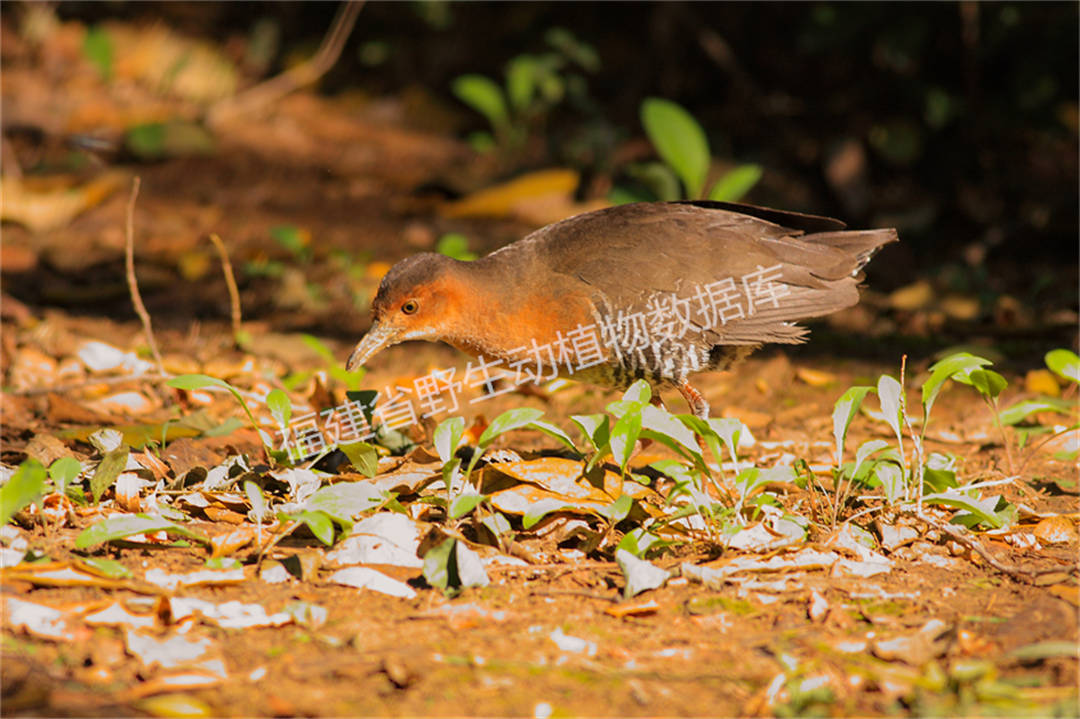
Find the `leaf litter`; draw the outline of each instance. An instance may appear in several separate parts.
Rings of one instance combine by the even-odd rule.
[[[461,696],[462,673],[417,672],[414,667],[465,667],[487,690],[535,682],[549,692],[545,713],[784,713],[851,700],[864,714],[915,705],[929,690],[958,701],[974,696],[983,708],[1017,708],[1046,688],[1044,702],[1075,702],[1076,503],[1014,481],[986,493],[958,480],[996,472],[1002,441],[989,415],[972,419],[951,399],[939,372],[923,402],[935,417],[908,417],[888,381],[851,396],[832,421],[810,429],[778,403],[823,407],[860,373],[801,365],[787,370],[801,382],[716,382],[736,426],[712,427],[718,448],[697,479],[677,468],[695,465],[688,429],[649,408],[641,414],[653,431],[669,431],[672,446],[620,445],[620,463],[574,456],[562,439],[525,430],[493,440],[486,419],[464,428],[446,457],[429,436],[405,438],[422,446],[403,458],[374,455],[332,468],[308,460],[289,467],[275,460],[270,390],[286,390],[293,415],[321,412],[344,400],[343,378],[283,357],[299,337],[256,332],[275,353],[193,348],[165,358],[169,373],[212,375],[230,386],[165,387],[132,335],[105,337],[46,315],[32,332],[19,330],[8,380],[22,395],[5,396],[5,419],[40,415],[24,399],[52,390],[35,432],[57,441],[79,466],[62,481],[57,457],[40,453],[42,472],[16,470],[22,438],[5,450],[2,542],[5,660],[26,640],[50,658],[71,658],[56,647],[88,643],[88,627],[104,627],[152,677],[124,700],[185,691],[174,706],[208,714],[242,704],[253,713],[353,713],[327,703],[303,703],[312,686],[341,698],[330,655],[378,659],[397,713],[424,713],[423,696]],[[379,157],[430,158],[423,162],[377,162],[409,186],[418,167],[447,162],[460,151],[440,138],[401,137],[358,123],[335,129],[331,101],[301,94],[274,112],[334,140],[298,141],[257,122],[243,142],[352,172],[337,148],[384,138]],[[911,478],[912,446],[890,458],[865,443],[897,440],[892,418],[922,428],[924,446],[944,453],[967,442],[975,446],[963,471],[940,466],[921,516],[946,523],[960,516],[972,542],[1016,563],[1056,571],[1029,585],[987,566],[975,549],[881,501],[881,494]],[[534,215],[552,210],[516,184],[438,206],[443,214]],[[198,84],[208,65],[224,61],[158,29],[154,52],[199,51],[174,90],[204,99],[231,90]],[[83,184],[65,205],[43,195],[52,215],[12,217],[39,230],[65,225],[109,196]],[[1027,390],[1056,398],[1076,370],[1057,354],[1044,372],[1026,377]],[[583,391],[572,387],[540,395],[553,426],[580,403]],[[854,485],[859,516],[830,524],[823,504]],[[885,300],[909,313],[931,303],[934,289],[927,284]],[[1041,399],[1005,417],[1025,429],[1059,405]],[[1036,475],[1067,484],[1076,467],[1041,454]],[[272,688],[234,705],[238,683],[268,675]],[[531,177],[566,204],[566,172]],[[393,370],[419,376],[432,355],[417,352]],[[520,713],[523,703],[501,704],[481,694],[477,705],[493,713]],[[110,27],[126,58],[138,37]],[[149,71],[120,65],[117,71],[158,87]],[[372,697],[387,689],[366,673],[357,683]],[[290,391],[286,375],[305,371],[311,383]],[[436,618],[429,631],[409,632],[407,620]],[[553,663],[583,673],[588,681],[551,673]],[[1066,433],[1073,419],[1057,414],[1051,431]],[[498,408],[542,400],[510,395]],[[460,450],[464,466],[445,474],[443,468]],[[100,605],[86,612],[71,608],[90,596]],[[1043,674],[1020,674],[1015,667],[1043,667]],[[414,669],[400,670],[403,649]],[[616,690],[628,675],[635,690]],[[349,284],[358,295],[374,287]]]

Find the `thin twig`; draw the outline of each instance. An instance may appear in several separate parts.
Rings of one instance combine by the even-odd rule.
[[[109,386],[131,382],[144,382],[148,381],[155,382],[162,380],[172,379],[172,374],[146,373],[139,375],[94,378],[66,385],[31,388],[22,390],[17,389],[5,390],[5,393],[17,396],[37,396],[47,394],[65,395],[79,390],[102,385]]]
[[[134,308],[142,323],[149,346],[160,374],[166,374],[153,332],[151,324],[151,319],[143,303],[138,287],[134,267],[134,209],[141,182],[140,176],[133,178],[132,188],[127,207],[126,218],[126,274],[128,286]]]
[[[211,233],[209,237],[218,252],[230,298],[231,319],[232,331],[234,342],[238,347],[241,343],[242,331],[241,324],[242,320],[240,299],[237,285],[229,256],[222,240],[216,233]]]
[[[1017,475],[1022,475],[1024,468],[1027,464],[1044,445],[1056,438],[1064,435],[1070,432],[1077,431],[1078,426],[1070,426],[1070,427],[1050,435],[1037,444],[1033,445],[1027,452],[1027,455],[1017,470]]]
[[[550,590],[535,590],[530,593],[531,596],[568,596],[581,597],[614,603],[618,603],[620,598],[582,590],[564,590],[552,589]]]
[[[920,509],[913,512],[909,510],[902,513],[912,517],[941,532],[945,533],[958,542],[974,551],[993,568],[1017,580],[1030,583],[1033,578],[1054,572],[1060,571],[1060,569],[1030,571],[1007,565],[993,557],[981,543],[957,529],[927,516]]]
[[[252,112],[306,85],[314,83],[335,64],[355,24],[357,16],[364,4],[364,0],[347,0],[339,10],[317,52],[308,60],[233,97],[224,99],[216,103],[208,112],[208,122],[212,127],[228,117]]]

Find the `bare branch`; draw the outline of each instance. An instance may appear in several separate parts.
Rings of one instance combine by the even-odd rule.
[[[211,232],[210,239],[218,252],[230,298],[232,332],[234,341],[239,347],[241,343],[242,331],[241,321],[242,321],[239,293],[232,266],[226,249],[223,242],[217,234]]]
[[[142,323],[145,335],[160,375],[166,375],[153,332],[150,317],[141,298],[134,269],[134,210],[141,182],[140,176],[133,178],[132,188],[127,207],[126,218],[126,279],[134,308]]]
[[[355,24],[357,16],[364,4],[364,0],[347,0],[338,11],[318,51],[308,60],[266,81],[252,87],[230,98],[223,99],[210,108],[207,118],[209,125],[213,127],[225,119],[252,112],[306,85],[314,83],[335,64]]]

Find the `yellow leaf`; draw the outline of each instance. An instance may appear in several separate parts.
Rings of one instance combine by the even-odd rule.
[[[1034,528],[1033,533],[1041,544],[1069,544],[1077,541],[1080,537],[1072,521],[1066,517],[1058,515],[1042,519]]]
[[[1027,392],[1054,397],[1060,396],[1060,388],[1053,373],[1046,369],[1029,370],[1025,378],[1025,388]]]
[[[895,309],[911,311],[925,307],[934,299],[934,292],[929,282],[924,279],[896,290],[889,297],[889,305]]]
[[[1070,603],[1075,606],[1080,606],[1080,588],[1070,585],[1061,584],[1048,587],[1048,591],[1061,599]]]
[[[505,217],[515,214],[515,209],[524,201],[535,201],[539,198],[568,197],[573,193],[579,183],[579,176],[576,171],[565,169],[549,169],[526,174],[502,184],[480,190],[457,201],[445,204],[439,209],[442,216],[450,218],[475,217]]]
[[[116,171],[106,172],[82,186],[38,191],[28,186],[21,177],[4,176],[0,182],[0,195],[4,199],[0,205],[0,219],[16,222],[36,233],[62,228],[84,211],[101,203],[126,181],[126,174]]]
[[[374,280],[381,280],[389,270],[391,266],[389,263],[380,261],[375,261],[368,264],[365,270],[366,276]]]
[[[813,387],[823,387],[836,382],[836,376],[827,372],[806,368],[798,368],[796,371],[796,376],[805,383]]]

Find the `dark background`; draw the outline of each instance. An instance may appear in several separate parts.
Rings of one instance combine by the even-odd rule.
[[[708,131],[713,153],[793,174],[801,187],[794,193],[765,186],[755,200],[841,216],[856,226],[891,220],[917,252],[952,260],[971,242],[986,242],[997,256],[1018,261],[1034,259],[1077,264],[1077,163],[1078,7],[1076,3],[412,3],[368,2],[341,58],[320,86],[327,93],[358,87],[373,95],[397,93],[418,84],[452,102],[451,79],[467,71],[499,77],[507,60],[520,53],[544,50],[543,31],[563,26],[596,48],[602,65],[588,80],[597,113],[622,132],[639,133],[638,103],[650,94],[673,99],[687,107]],[[60,5],[61,16],[156,19],[178,30],[225,39],[265,17],[278,22],[284,52],[317,46],[338,5],[330,3],[72,3]],[[866,196],[848,198],[830,187],[823,173],[833,152],[848,139],[866,148]],[[554,136],[582,116],[565,111],[551,122]],[[376,64],[363,61],[364,50],[375,44],[382,57]]]

